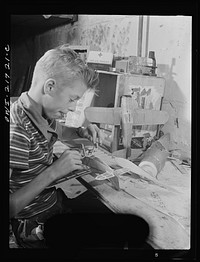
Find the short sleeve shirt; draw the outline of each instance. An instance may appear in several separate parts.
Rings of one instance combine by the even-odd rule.
[[[10,114],[10,168],[13,170],[10,179],[10,193],[14,192],[30,182],[33,179],[47,168],[53,161],[53,145],[56,141],[58,137],[56,131],[56,120],[49,124],[47,120],[42,117],[40,105],[30,98],[27,92],[25,92],[11,105]],[[49,187],[42,192],[21,211],[17,214],[16,218],[27,218],[47,210],[55,204],[57,200],[55,188],[53,187]]]

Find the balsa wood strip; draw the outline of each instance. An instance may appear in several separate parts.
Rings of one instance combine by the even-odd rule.
[[[85,109],[85,115],[87,119],[91,122],[97,123],[101,123],[113,125],[121,125],[122,111],[121,107],[112,108],[96,107],[89,107]],[[168,121],[169,117],[168,113],[164,111],[153,110],[141,109],[133,109],[132,116],[133,114],[133,125],[149,125],[164,124]]]

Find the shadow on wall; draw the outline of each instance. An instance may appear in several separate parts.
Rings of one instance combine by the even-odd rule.
[[[160,76],[164,78],[165,78],[166,82],[164,98],[165,101],[170,101],[174,103],[186,103],[186,101],[182,92],[180,88],[174,79],[174,75],[176,75],[177,74],[173,72],[173,67],[174,67],[176,63],[176,59],[174,58],[172,58],[171,66],[164,64],[158,64],[158,68]]]
[[[190,146],[191,140],[190,136],[191,128],[191,124],[186,118],[185,113],[187,102],[180,88],[177,83],[174,79],[174,75],[177,74],[173,72],[173,68],[176,63],[176,59],[172,57],[171,65],[162,64],[158,64],[158,72],[159,76],[165,78],[165,91],[163,100],[162,109],[168,112],[170,117],[163,130],[163,132],[165,128],[165,132],[170,132],[172,141],[176,144],[181,145],[179,144]]]
[[[78,33],[78,28],[77,24],[72,25],[74,26],[68,25],[64,25],[48,31],[40,35],[36,36],[36,52],[37,60],[48,50],[56,47],[60,45],[69,43],[71,45],[77,45]]]
[[[34,37],[32,38],[24,39],[22,43],[15,45],[12,42],[11,49],[11,82],[10,95],[11,97],[16,96],[20,96],[21,93],[25,91],[29,90],[31,82],[34,66],[36,62],[35,57],[35,52]]]

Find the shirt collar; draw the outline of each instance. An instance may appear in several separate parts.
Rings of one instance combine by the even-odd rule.
[[[28,94],[28,92],[23,92],[19,98],[19,102],[23,108],[25,112],[31,120],[38,128],[44,135],[47,138],[48,142],[51,137],[51,134],[48,133],[56,133],[55,130],[50,127],[48,122],[41,114],[42,110],[42,106],[34,101]]]

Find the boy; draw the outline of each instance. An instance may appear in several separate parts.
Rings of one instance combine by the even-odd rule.
[[[64,127],[59,124],[56,119],[61,118],[69,111],[74,111],[77,102],[88,88],[95,88],[98,83],[98,76],[96,72],[89,68],[85,64],[74,51],[64,46],[47,51],[37,62],[34,71],[31,86],[28,92],[22,93],[18,100],[12,104],[10,112],[10,191],[9,209],[12,227],[19,245],[23,247],[44,247],[44,243],[38,239],[35,233],[36,229],[41,229],[41,225],[51,216],[58,213],[68,212],[67,207],[63,207],[63,193],[54,187],[47,188],[50,184],[75,170],[79,170],[83,169],[80,152],[74,150],[66,150],[55,162],[53,158],[53,146],[57,139],[73,138],[75,134],[90,139],[95,143],[97,139],[100,139],[100,131],[97,126],[91,124],[86,128],[81,128],[77,129]]]

